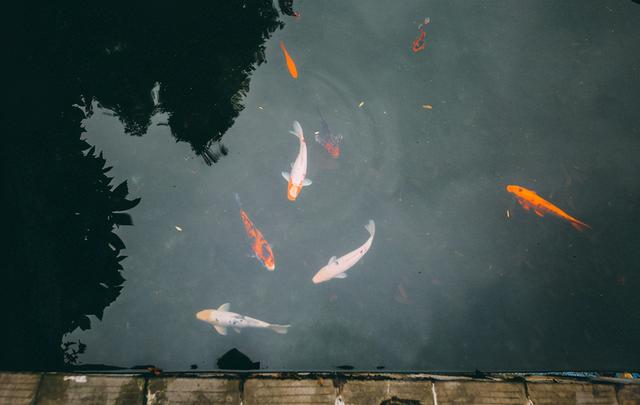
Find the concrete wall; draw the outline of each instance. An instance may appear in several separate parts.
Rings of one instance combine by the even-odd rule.
[[[109,404],[204,404],[259,405],[264,404],[391,405],[506,404],[535,405],[594,404],[640,405],[640,381],[602,378],[582,380],[559,377],[526,377],[510,375],[498,375],[480,379],[422,374],[326,373],[224,373],[172,374],[156,376],[149,374],[73,374],[51,373],[0,373],[0,405]]]

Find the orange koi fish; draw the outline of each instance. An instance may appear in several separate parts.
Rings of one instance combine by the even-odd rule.
[[[509,185],[505,188],[509,193],[513,194],[520,205],[527,211],[533,209],[536,214],[541,217],[548,213],[555,215],[570,222],[573,227],[579,231],[583,231],[591,227],[585,223],[569,215],[553,204],[539,196],[536,192],[517,185]]]
[[[342,139],[342,135],[335,135],[329,128],[327,123],[318,109],[318,112],[320,116],[321,124],[321,130],[315,134],[315,140],[324,147],[329,154],[336,160],[340,155],[340,143]]]
[[[284,55],[286,61],[287,67],[291,76],[295,79],[297,79],[298,75],[297,69],[295,64],[293,60],[287,51],[284,45],[283,41],[280,41],[280,46]]]
[[[413,42],[412,49],[414,53],[421,51],[425,48],[425,42],[426,34],[424,30],[424,27],[429,24],[430,20],[429,18],[425,18],[424,23],[419,25],[418,29],[420,32],[420,36],[416,39]]]
[[[256,258],[269,270],[272,271],[275,269],[275,259],[271,247],[265,239],[259,229],[255,227],[255,226],[249,218],[247,214],[243,209],[238,195],[236,192],[235,197],[240,209],[240,216],[244,225],[247,234],[252,242],[251,246]]]

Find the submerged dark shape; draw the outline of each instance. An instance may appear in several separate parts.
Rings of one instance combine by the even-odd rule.
[[[217,365],[219,369],[226,370],[251,370],[260,369],[260,362],[252,362],[250,358],[235,348],[233,348],[227,352],[217,360]]]
[[[340,365],[335,367],[338,369],[343,370],[353,370],[354,368],[354,366],[350,365]]]
[[[278,4],[280,9],[282,13],[291,16],[299,16],[298,12],[294,11],[293,8],[293,0],[278,0]]]

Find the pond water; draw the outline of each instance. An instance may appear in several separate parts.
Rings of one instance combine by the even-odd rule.
[[[234,347],[267,369],[334,369],[345,364],[360,369],[466,371],[497,370],[625,369],[639,366],[640,176],[640,6],[630,1],[493,1],[483,2],[295,1],[292,16],[269,2],[243,3],[193,10],[165,7],[121,11],[95,6],[81,10],[41,10],[31,15],[34,31],[24,40],[34,61],[30,94],[41,94],[31,119],[22,113],[21,131],[35,136],[13,145],[11,167],[19,175],[10,181],[19,246],[8,264],[27,270],[12,281],[10,303],[31,296],[8,338],[20,361],[5,353],[4,368],[59,367],[62,354],[73,365],[153,365],[168,370],[217,369],[217,359]],[[232,312],[289,327],[285,335],[266,329],[232,330],[224,336],[196,317],[198,311],[218,308],[226,302]],[[290,171],[301,144],[290,132],[294,121],[300,122],[306,141],[309,184],[292,203],[281,173]],[[376,222],[371,249],[341,278],[315,284],[311,278],[335,256],[340,257],[366,243],[370,218]],[[234,194],[238,193],[243,211],[273,249],[275,269],[270,271],[254,257]],[[333,157],[314,137],[322,130],[322,118],[339,140],[340,156]],[[537,192],[538,201],[520,201],[505,188],[512,184]],[[591,228],[581,231],[551,211],[554,206]],[[297,80],[288,71],[281,42],[297,67]],[[424,30],[424,50],[411,49]]]

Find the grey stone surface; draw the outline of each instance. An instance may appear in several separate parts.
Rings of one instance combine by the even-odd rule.
[[[224,404],[239,405],[241,402],[240,389],[240,379],[234,379],[214,378],[198,377],[190,378],[168,377],[164,378],[153,378],[149,380],[147,394],[147,405],[172,404],[187,405]]]
[[[0,405],[30,405],[34,401],[38,388],[41,376],[35,373],[0,373]]]
[[[498,382],[460,381],[438,381],[434,383],[435,385],[435,391],[438,405],[457,404],[479,404],[530,405],[526,397],[524,383]]]
[[[45,374],[41,380],[36,401],[37,405],[56,405],[60,404],[75,405],[91,405],[95,404],[116,405],[143,404],[144,396],[143,392],[145,381],[144,377],[127,375],[97,375],[71,374],[67,375],[61,374]]]
[[[323,378],[315,379],[296,380],[284,379],[260,379],[253,378],[246,381],[244,387],[244,405],[287,404],[304,404],[309,405],[314,404],[333,405],[335,402],[337,391],[333,384],[332,380]]]
[[[372,381],[347,381],[342,388],[342,398],[347,405],[370,405],[374,404],[393,405],[434,405],[433,401],[432,382],[428,381],[408,381],[396,380]]]
[[[616,391],[614,385],[603,384],[583,383],[576,382],[572,383],[551,383],[529,383],[527,387],[531,399],[535,405],[564,405],[583,404],[587,405],[594,404],[610,404],[617,405]]]

